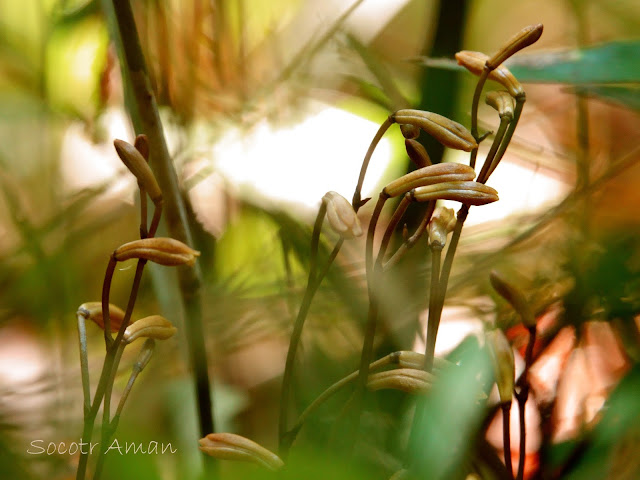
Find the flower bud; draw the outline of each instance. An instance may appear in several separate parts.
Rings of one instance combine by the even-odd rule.
[[[141,153],[132,145],[122,140],[116,139],[114,145],[118,155],[125,165],[136,178],[140,186],[147,192],[154,203],[156,203],[162,199],[162,193],[156,180],[147,162]]]
[[[420,133],[420,129],[417,127],[413,125],[407,124],[401,124],[400,129],[405,139],[417,139]]]
[[[492,188],[474,181],[463,181],[459,182],[448,182],[414,188],[411,194],[413,199],[420,202],[441,199],[457,201],[469,205],[482,205],[494,202],[499,199],[496,191]]]
[[[485,336],[490,354],[494,370],[494,375],[498,390],[501,404],[511,402],[513,393],[515,378],[515,368],[513,350],[502,330],[497,329],[485,333]]]
[[[388,184],[382,191],[389,197],[395,197],[406,193],[417,187],[431,185],[446,182],[455,182],[475,179],[475,171],[470,166],[452,162],[447,163],[441,163],[424,167],[404,175]]]
[[[454,229],[457,221],[453,210],[445,207],[439,206],[435,210],[428,224],[428,237],[430,246],[444,248],[447,239],[447,235]]]
[[[526,27],[509,39],[503,47],[487,61],[489,67],[493,69],[496,68],[514,54],[537,41],[543,33],[543,24],[537,24],[535,25],[531,25]]]
[[[284,466],[284,462],[275,454],[253,441],[239,435],[228,433],[212,433],[199,440],[200,450],[214,458],[221,459],[253,462],[264,466],[272,470],[276,471],[280,469]]]
[[[506,88],[509,93],[515,98],[524,95],[524,90],[522,86],[511,72],[504,66],[500,66],[495,69],[491,70],[488,77],[491,80],[499,83]],[[454,54],[458,64],[464,67],[475,75],[479,76],[482,72],[489,57],[481,52],[469,51],[461,51]]]
[[[147,136],[143,134],[139,134],[136,138],[134,143],[134,147],[138,150],[147,163],[149,160],[149,145]]]
[[[171,238],[161,237],[156,238],[148,238],[132,241],[121,246],[112,254],[116,261],[124,261],[133,258],[149,260],[162,265],[169,266],[188,265],[193,267],[196,257],[200,256],[200,252],[192,249],[180,241]]]
[[[529,304],[523,291],[506,280],[499,272],[492,270],[490,274],[490,280],[491,284],[497,293],[507,301],[521,317],[524,325],[529,328],[536,326],[536,321]]]
[[[141,319],[129,325],[125,331],[123,339],[126,344],[130,344],[138,338],[143,337],[159,340],[164,340],[173,336],[177,330],[167,319],[159,315],[153,315]]]
[[[149,362],[151,358],[155,348],[155,340],[152,338],[147,338],[144,343],[138,354],[138,356],[134,365],[134,369],[135,369],[139,372],[143,370]]]
[[[82,304],[78,309],[78,314],[83,316],[87,319],[89,319],[96,323],[101,329],[104,329],[104,319],[102,313],[102,302],[88,302]],[[110,325],[112,330],[119,330],[120,326],[121,326],[125,316],[125,312],[121,309],[113,304],[109,304],[109,311]]]
[[[405,139],[405,148],[408,155],[415,165],[420,168],[432,165],[430,158],[426,150],[423,145],[419,142],[415,140],[411,139]]]
[[[332,229],[345,238],[349,239],[361,236],[363,232],[358,217],[351,204],[346,199],[336,192],[330,191],[324,195],[322,200],[326,207],[326,213],[328,222]]]
[[[372,391],[376,391],[382,389],[393,389],[415,394],[422,393],[426,391],[433,381],[434,376],[421,369],[401,368],[397,369],[381,372],[370,375],[367,382],[367,388]]]
[[[486,103],[497,111],[498,111],[500,118],[506,118],[510,121],[514,117],[515,102],[512,96],[507,91],[492,91],[487,94],[485,99]]]
[[[448,147],[468,152],[478,147],[474,138],[468,130],[460,124],[440,115],[434,113],[419,110],[403,109],[396,112],[392,116],[395,121],[400,124],[408,124],[416,126],[422,129],[444,145]]]

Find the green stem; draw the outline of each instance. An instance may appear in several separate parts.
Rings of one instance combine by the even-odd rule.
[[[147,238],[148,234],[147,223],[147,196],[145,191],[143,187],[139,184],[138,184],[140,196],[140,219],[141,217],[140,226],[140,238],[142,239]]]
[[[90,379],[88,365],[87,338],[86,331],[86,319],[82,314],[78,313],[77,316],[79,341],[80,355],[81,375],[83,390],[83,394],[84,416],[86,417],[90,409],[91,402],[90,395]]]
[[[135,105],[135,112],[131,112],[133,117],[140,120],[135,130],[144,132],[148,137],[152,163],[166,203],[166,218],[170,236],[188,245],[193,245],[185,206],[180,190],[176,173],[166,143],[154,93],[151,89],[151,84],[141,46],[131,6],[129,0],[112,0],[113,9],[107,8],[108,15],[116,20],[122,51],[121,59],[123,63],[121,70],[128,80],[124,83],[130,86]],[[198,404],[200,435],[204,436],[215,431],[213,413],[213,404],[202,320],[202,310],[200,290],[201,284],[201,273],[199,262],[192,268],[180,267],[178,271],[180,288],[185,311],[185,331]],[[210,476],[217,476],[217,470],[207,455],[205,464]]]
[[[486,183],[490,171],[493,171],[491,167],[499,147],[502,142],[508,127],[512,119],[503,115],[500,119],[499,127],[481,170],[476,180],[480,183]]]
[[[471,134],[478,142],[480,137],[478,131],[478,110],[481,94],[485,83],[491,70],[486,64],[483,70],[476,85],[472,101],[471,114]],[[477,147],[471,151],[470,160],[470,164],[471,168],[475,168],[475,166],[478,149]]]
[[[317,266],[320,235],[323,223],[326,213],[326,205],[324,201],[321,204],[314,223],[311,241],[311,249],[310,264],[307,285],[302,302],[295,321],[289,344],[281,388],[279,420],[279,436],[280,452],[282,453],[283,444],[288,425],[288,420],[289,398],[292,385],[293,373],[295,358],[300,341],[305,321],[315,292],[314,289]]]
[[[511,121],[498,150],[487,174],[484,180],[486,181],[496,168],[500,162],[513,137],[514,133],[519,121],[526,98],[526,96],[523,92],[521,96],[516,97],[516,103],[513,120]]]

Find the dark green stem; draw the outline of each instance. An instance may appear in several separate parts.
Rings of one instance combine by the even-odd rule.
[[[510,424],[510,420],[511,402],[508,402],[501,405],[503,421],[503,441],[504,455],[505,465],[509,475],[509,479],[513,479],[513,470],[511,454]]]

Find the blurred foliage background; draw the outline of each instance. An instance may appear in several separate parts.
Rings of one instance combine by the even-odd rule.
[[[527,336],[507,306],[489,289],[488,272],[497,267],[526,291],[539,316],[527,449],[526,478],[638,478],[639,395],[640,231],[639,155],[640,127],[640,4],[631,0],[503,1],[358,0],[353,2],[302,0],[138,0],[132,2],[144,51],[204,270],[204,318],[218,429],[242,434],[275,448],[279,389],[289,332],[305,287],[311,225],[323,192],[334,189],[350,199],[362,158],[377,126],[393,110],[407,106],[438,112],[467,126],[474,78],[452,65],[453,53],[463,48],[491,53],[523,26],[542,21],[546,29],[540,41],[508,65],[525,85],[528,101],[515,139],[491,183],[502,199],[494,206],[471,211],[452,276],[437,352],[481,369],[478,331],[494,323],[505,329],[518,352]],[[82,302],[98,300],[109,252],[138,235],[135,183],[115,156],[113,138],[133,139],[116,53],[98,0],[0,0],[0,478],[74,478],[77,458],[69,455],[29,455],[30,441],[77,442],[83,423],[75,312]],[[173,443],[177,454],[113,456],[107,466],[106,478],[195,479],[200,468],[194,400],[183,335],[162,344],[132,394],[117,436],[124,441]],[[331,383],[356,369],[366,308],[363,243],[348,242],[312,306],[296,368],[295,403],[297,414]],[[347,394],[339,395],[305,425],[293,449],[288,473],[293,478],[388,478],[400,467],[413,401],[397,391],[370,397],[354,466],[327,461],[326,443]],[[425,462],[426,478],[464,478],[472,471],[482,478],[498,478],[501,438],[492,432],[493,411],[467,401],[488,387],[465,369],[443,379],[428,405],[436,426],[424,449],[438,453]],[[420,320],[427,305],[429,262],[426,246],[418,246],[390,273],[377,350],[381,356],[394,350],[421,349]],[[184,324],[174,272],[148,266],[134,318],[161,312],[179,328]],[[399,132],[390,133],[374,163],[368,194],[409,168]],[[89,326],[90,369],[95,383],[103,356],[101,331]],[[123,305],[135,268],[126,264],[117,274],[111,298]],[[262,478],[258,468],[224,463],[225,478]],[[421,138],[434,160],[466,161]],[[122,390],[135,354],[126,353],[115,390]],[[480,110],[481,127],[495,130],[496,120],[484,105]],[[325,256],[334,239],[329,233],[323,244]],[[372,207],[360,211],[365,222]]]

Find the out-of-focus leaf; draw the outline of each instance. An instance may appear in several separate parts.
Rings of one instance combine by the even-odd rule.
[[[586,85],[571,89],[571,91],[577,94],[591,96],[609,102],[624,106],[631,109],[640,110],[640,87],[636,85]]]
[[[631,83],[640,82],[640,41],[623,41],[606,43],[588,48],[558,51],[517,56],[505,63],[511,71],[521,82],[532,83],[555,83],[570,84]],[[453,59],[419,57],[417,61],[426,67],[464,71]]]

